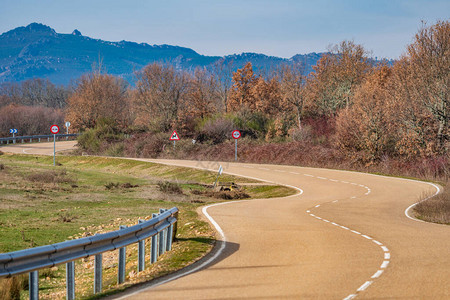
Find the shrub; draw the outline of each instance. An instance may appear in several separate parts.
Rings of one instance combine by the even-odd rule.
[[[311,126],[307,125],[306,125],[301,128],[302,129],[297,128],[293,128],[289,130],[289,134],[290,138],[294,141],[310,141],[312,136],[312,130]]]
[[[200,130],[199,136],[196,138],[201,142],[208,141],[212,141],[215,145],[223,142],[228,139],[230,139],[232,131],[236,128],[232,120],[225,118],[218,118],[216,119],[209,119],[205,121]]]
[[[108,190],[110,190],[114,188],[118,188],[119,187],[119,183],[116,183],[110,182],[106,184],[105,183],[105,188]]]
[[[249,136],[253,138],[262,138],[266,136],[269,124],[269,118],[264,114],[260,112],[248,110],[245,109],[238,112],[234,118],[234,122],[237,128],[240,128],[244,136]]]
[[[164,182],[160,182],[159,181],[158,186],[160,190],[161,191],[165,193],[178,194],[183,194],[183,192],[180,185],[176,183],[166,181]]]
[[[124,146],[124,152],[127,156],[136,157],[145,157],[156,158],[164,149],[169,143],[169,138],[170,134],[166,133],[146,133],[142,134],[137,134],[127,140]]]
[[[99,154],[105,151],[105,152],[114,144],[121,142],[125,139],[125,135],[123,133],[118,127],[114,120],[104,118],[99,120],[95,128],[86,130],[83,134],[79,136],[78,140],[78,144],[85,152]]]

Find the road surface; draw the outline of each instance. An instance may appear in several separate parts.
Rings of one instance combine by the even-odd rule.
[[[211,263],[200,270],[157,286],[144,287],[115,298],[138,299],[353,299],[450,299],[450,226],[426,223],[411,219],[405,214],[405,210],[423,195],[436,193],[438,187],[423,182],[351,172],[288,166],[228,163],[222,163],[225,172],[296,187],[300,193],[291,197],[234,202],[208,207],[203,210],[217,226],[220,251]],[[216,168],[216,164],[188,161],[156,160],[161,163],[200,168]],[[44,154],[44,144],[36,144],[37,152]],[[2,151],[20,151],[20,149],[2,147]],[[34,154],[33,146],[29,144],[26,152]]]

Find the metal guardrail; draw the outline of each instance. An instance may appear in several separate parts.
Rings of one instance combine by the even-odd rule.
[[[153,214],[149,221],[139,220],[139,224],[128,227],[122,225],[119,230],[87,237],[44,246],[0,254],[0,277],[9,277],[29,272],[29,281],[30,299],[38,299],[38,270],[66,263],[66,281],[67,299],[75,299],[75,286],[74,261],[83,258],[95,255],[94,272],[94,294],[102,291],[102,253],[119,249],[118,278],[118,284],[125,282],[125,269],[126,253],[125,247],[138,242],[138,271],[143,271],[145,266],[145,240],[151,237],[151,250],[150,263],[156,263],[158,256],[172,249],[172,241],[176,233],[176,225],[179,209],[175,207],[168,210],[160,209],[160,214]]]
[[[10,137],[4,138],[0,138],[0,144],[3,144],[5,141],[7,145],[8,143],[9,145],[10,141],[14,144],[18,141],[22,141],[20,142],[23,143],[26,141],[32,142],[34,140],[38,140],[38,142],[41,142],[41,139],[45,139],[49,142],[54,136],[53,134],[49,135],[43,135],[23,136]],[[66,139],[69,137],[76,137],[80,134],[56,134],[56,139],[60,139],[65,137]]]

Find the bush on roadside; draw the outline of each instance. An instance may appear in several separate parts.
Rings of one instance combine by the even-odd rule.
[[[233,122],[233,121],[227,118],[211,118],[213,119],[208,119],[203,122],[200,126],[199,133],[196,139],[200,142],[210,141],[214,144],[218,144],[223,142],[231,138],[231,133],[236,127]]]
[[[140,134],[134,134],[131,138],[127,140],[124,146],[124,154],[131,157],[136,157],[157,158],[163,151],[168,145],[170,143],[169,139],[170,133],[144,133]]]
[[[94,154],[102,154],[108,150],[111,146],[121,142],[125,139],[125,135],[119,128],[114,120],[104,118],[99,120],[95,128],[86,130],[83,134],[78,137],[78,144],[80,148],[84,151]]]
[[[161,192],[175,194],[184,194],[180,185],[176,183],[166,181],[164,182],[160,182],[158,183],[158,187]]]

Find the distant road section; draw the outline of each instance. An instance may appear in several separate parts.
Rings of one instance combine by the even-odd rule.
[[[353,172],[286,166],[231,163],[221,163],[224,168],[224,172],[296,187],[304,192],[290,197],[233,202],[209,207],[204,211],[218,231],[219,246],[224,246],[218,256],[202,269],[185,276],[178,274],[175,280],[165,279],[163,284],[144,287],[113,297],[117,299],[361,299],[450,299],[450,227],[411,220],[405,214],[405,209],[425,194],[436,193],[436,188],[429,183]],[[209,162],[140,159],[164,164],[198,168],[213,168],[218,164]],[[46,154],[43,144],[21,145],[19,153],[25,148],[27,153]],[[10,151],[3,146],[1,151]]]
[[[49,155],[53,155],[53,142],[46,142],[44,143],[19,143],[7,145],[0,147],[0,151],[12,153],[23,154],[28,154]],[[75,149],[77,141],[56,141],[56,152]]]

